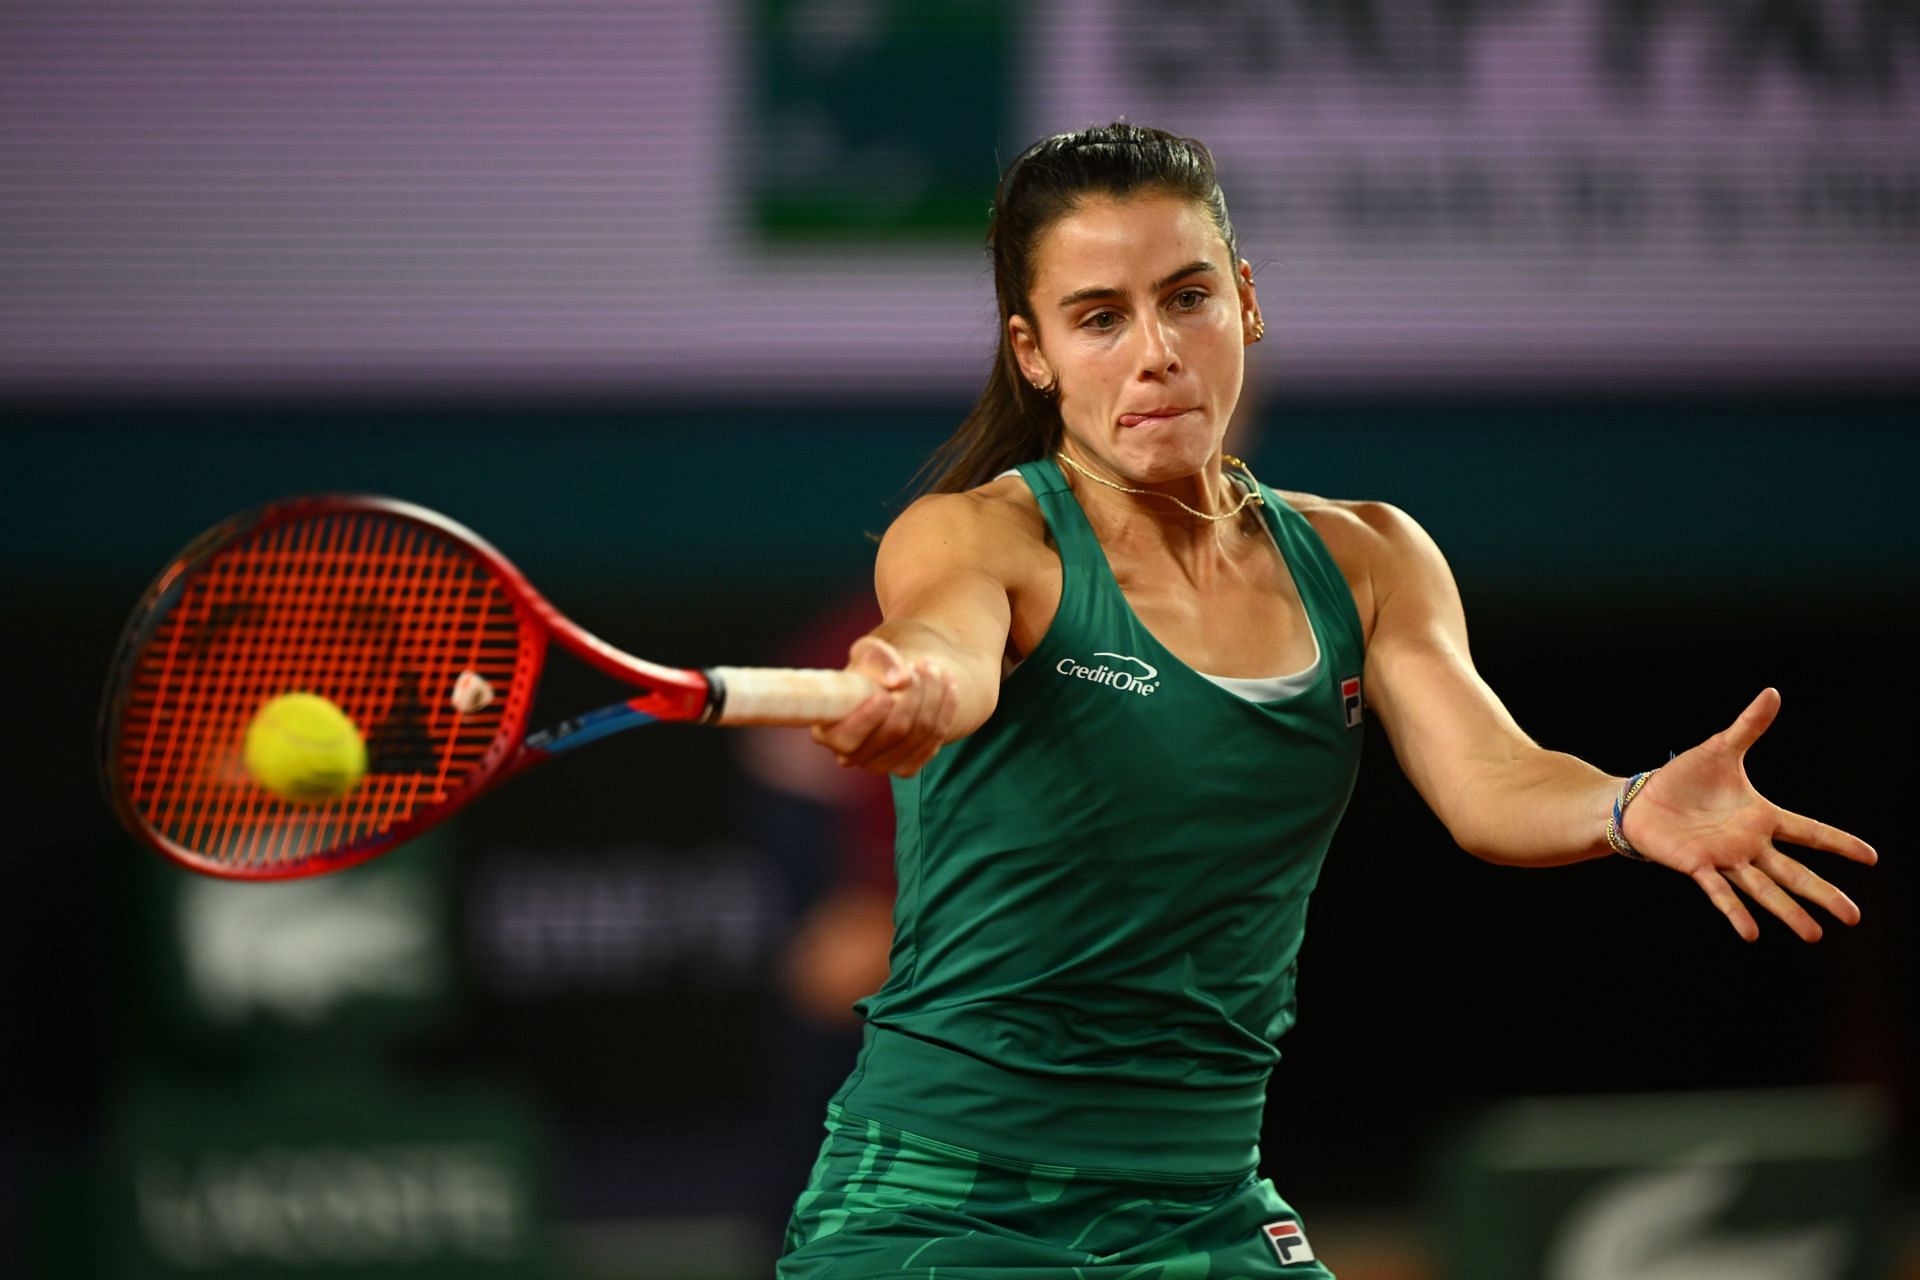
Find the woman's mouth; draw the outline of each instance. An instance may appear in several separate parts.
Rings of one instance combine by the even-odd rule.
[[[1128,428],[1166,421],[1194,411],[1192,408],[1166,407],[1139,412],[1123,414],[1118,419],[1119,425]]]

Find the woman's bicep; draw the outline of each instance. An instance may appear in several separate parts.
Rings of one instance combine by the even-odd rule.
[[[1449,810],[1473,776],[1485,765],[1501,763],[1534,746],[1475,667],[1468,645],[1464,609],[1451,572],[1434,541],[1406,514],[1387,508],[1368,521],[1378,533],[1375,620],[1366,660],[1368,703],[1388,734],[1403,769],[1439,817],[1452,826]]]
[[[940,495],[919,501],[899,518],[884,537],[876,564],[876,591],[884,620],[876,632],[910,659],[932,658],[955,674],[969,727],[977,726],[994,707],[1011,620],[1005,536],[967,495]]]

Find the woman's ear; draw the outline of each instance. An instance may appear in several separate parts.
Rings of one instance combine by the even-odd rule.
[[[1265,326],[1256,294],[1251,264],[1244,258],[1239,261],[1236,283],[1240,304],[1244,341],[1249,344],[1260,341],[1264,337]]]
[[[1015,315],[1008,320],[1009,339],[1014,356],[1022,374],[1034,389],[1045,392],[1055,387],[1055,376],[1039,347],[1037,333],[1025,316]]]

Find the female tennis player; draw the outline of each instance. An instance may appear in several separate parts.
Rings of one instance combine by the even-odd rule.
[[[1800,899],[1851,925],[1859,908],[1777,843],[1874,862],[1864,841],[1768,803],[1748,784],[1742,758],[1775,717],[1779,695],[1766,689],[1725,730],[1650,773],[1624,779],[1531,742],[1472,666],[1459,594],[1440,551],[1414,520],[1389,505],[1270,490],[1221,450],[1249,346],[1265,329],[1250,265],[1240,255],[1209,151],[1197,141],[1119,122],[1039,141],[1001,177],[989,233],[1001,325],[998,356],[978,405],[938,458],[939,477],[885,534],[875,573],[884,622],[853,646],[849,665],[882,690],[815,737],[848,765],[895,775],[899,887],[889,981],[860,1007],[868,1025],[857,1065],[828,1108],[828,1138],[792,1217],[782,1277],[1328,1277],[1298,1216],[1258,1172],[1256,1144],[1276,1040],[1290,1027],[1306,902],[1354,781],[1364,717],[1378,719],[1415,786],[1461,846],[1498,864],[1557,865],[1620,852],[1687,874],[1745,940],[1759,935],[1741,892],[1810,943],[1822,930]]]

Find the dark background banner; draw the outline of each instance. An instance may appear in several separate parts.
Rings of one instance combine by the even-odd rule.
[[[846,1034],[821,1030],[792,1012],[775,981],[793,925],[837,873],[829,825],[743,770],[737,735],[698,729],[659,729],[605,744],[489,798],[421,846],[359,872],[291,889],[222,886],[178,873],[141,851],[111,824],[91,776],[91,710],[124,610],[180,541],[239,505],[302,489],[360,489],[406,495],[471,522],[501,547],[565,610],[618,644],[672,662],[777,660],[811,619],[865,590],[871,542],[960,405],[821,414],[583,404],[16,404],[5,530],[24,727],[13,766],[22,795],[33,799],[7,899],[8,1025],[24,1030],[8,1060],[6,1182],[16,1193],[17,1232],[44,1221],[49,1170],[82,1169],[140,1127],[117,1120],[157,1076],[203,1090],[209,1081],[349,1076],[375,1096],[492,1083],[511,1108],[481,1125],[483,1133],[536,1118],[540,1201],[562,1224],[652,1223],[649,1248],[754,1270],[811,1158],[821,1103],[850,1060]],[[1905,1187],[1914,1178],[1912,1009],[1917,955],[1902,922],[1914,898],[1900,851],[1914,706],[1900,672],[1920,635],[1906,497],[1913,401],[1810,395],[1789,400],[1269,402],[1249,462],[1275,485],[1388,497],[1415,512],[1450,553],[1470,610],[1476,660],[1523,724],[1544,742],[1625,772],[1718,729],[1770,682],[1786,695],[1781,719],[1752,759],[1756,784],[1787,804],[1867,835],[1888,855],[1874,870],[1823,867],[1861,903],[1867,922],[1812,948],[1770,923],[1759,946],[1742,946],[1692,885],[1618,860],[1538,874],[1487,867],[1454,848],[1372,734],[1364,776],[1318,891],[1303,960],[1302,1024],[1289,1036],[1270,1102],[1266,1163],[1312,1213],[1407,1213],[1448,1127],[1483,1104],[1523,1095],[1866,1084],[1892,1104],[1882,1130]],[[557,663],[542,706],[554,713],[593,701],[606,686]],[[690,1256],[659,1242],[691,1229],[712,1247]],[[496,1157],[519,1169],[534,1158],[517,1146]]]

